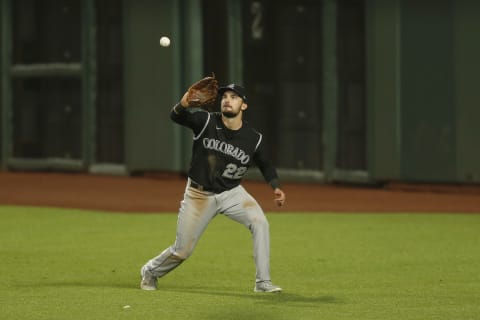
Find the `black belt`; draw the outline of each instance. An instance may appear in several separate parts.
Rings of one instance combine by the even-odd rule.
[[[194,188],[201,191],[211,192],[215,192],[215,190],[210,188],[207,188],[199,184],[192,180],[190,180],[190,187]]]

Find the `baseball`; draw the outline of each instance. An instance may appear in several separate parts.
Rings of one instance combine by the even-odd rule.
[[[164,36],[162,36],[159,41],[161,46],[164,47],[169,47],[170,45],[170,39],[168,37]]]

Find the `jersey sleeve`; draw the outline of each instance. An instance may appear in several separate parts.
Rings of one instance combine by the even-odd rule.
[[[260,134],[260,140],[256,151],[254,155],[254,162],[261,172],[266,182],[274,189],[280,187],[278,175],[274,166],[272,165],[267,156],[262,137]]]
[[[209,118],[208,112],[203,110],[194,110],[180,106],[181,105],[177,104],[171,109],[170,116],[171,120],[180,125],[185,126],[192,129],[195,135],[198,135],[202,131],[206,124]]]

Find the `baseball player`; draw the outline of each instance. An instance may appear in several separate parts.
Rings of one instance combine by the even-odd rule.
[[[247,98],[244,88],[236,84],[218,88],[218,94],[221,99],[221,112],[208,112],[204,110],[193,111],[185,93],[180,102],[174,106],[170,113],[171,119],[178,124],[190,128],[193,132],[193,143],[191,161],[184,196],[179,209],[175,243],[147,262],[141,269],[142,280],[140,286],[144,290],[157,290],[157,278],[162,277],[185,261],[192,253],[199,239],[209,223],[218,214],[222,214],[244,225],[252,234],[254,259],[256,267],[256,280],[253,292],[281,292],[281,288],[271,282],[270,271],[270,245],[269,224],[262,209],[257,202],[240,184],[248,168],[253,164],[257,165],[266,181],[273,189],[275,203],[279,206],[284,206],[286,195],[280,188],[279,180],[275,169],[269,162],[267,158],[262,134],[251,127],[248,122],[242,119],[243,112],[247,109]]]

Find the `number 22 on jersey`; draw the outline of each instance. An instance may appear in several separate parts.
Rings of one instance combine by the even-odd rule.
[[[241,179],[247,170],[247,167],[242,166],[238,167],[236,164],[232,163],[226,165],[226,168],[223,173],[222,176],[226,178],[233,179]]]

